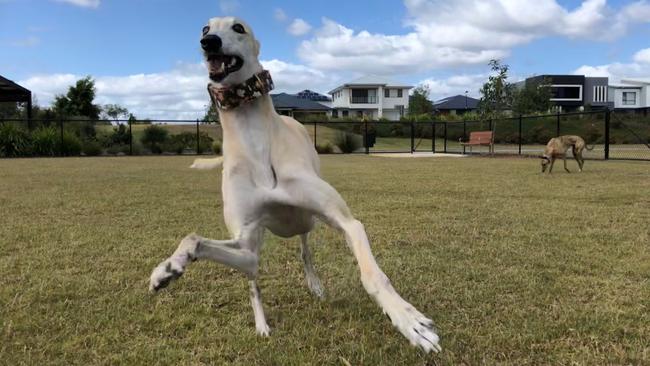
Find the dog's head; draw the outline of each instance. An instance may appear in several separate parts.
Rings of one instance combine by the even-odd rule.
[[[544,155],[540,156],[541,161],[541,165],[542,173],[544,173],[550,163],[550,159],[548,156]]]
[[[260,46],[249,26],[241,20],[233,17],[211,18],[207,25],[203,27],[202,32],[201,45],[207,65],[211,82],[223,86],[227,86],[241,83],[263,70],[258,58]]]

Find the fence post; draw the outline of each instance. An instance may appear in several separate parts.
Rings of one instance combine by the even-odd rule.
[[[200,120],[196,119],[196,136],[197,140],[196,147],[196,154],[199,155],[200,153],[200,136],[199,125],[199,121]]]
[[[369,154],[369,146],[368,127],[368,122],[366,121],[364,121],[364,139],[363,139],[365,147],[365,153],[368,154]]]
[[[60,146],[59,150],[60,156],[64,156],[64,132],[63,119],[59,119],[60,129]]]
[[[465,119],[464,121],[463,119],[463,141],[467,141],[466,122]]]
[[[130,117],[128,121],[129,127],[129,155],[132,156],[133,156],[133,143],[132,126],[132,122]]]
[[[415,122],[413,121],[411,121],[411,153],[413,153],[415,148],[414,139],[415,139],[415,135],[414,126]]]
[[[447,122],[444,122],[444,153],[447,153]]]
[[[432,153],[435,154],[435,141],[436,137],[435,122],[431,122],[432,130]]]
[[[318,122],[315,121],[314,124],[314,147],[317,151],[317,128]]]
[[[605,140],[604,155],[604,159],[607,160],[609,159],[610,141],[610,127],[611,109],[607,108],[605,116]]]
[[[556,137],[559,137],[560,135],[560,113],[558,110],[556,118]]]
[[[489,124],[489,131],[492,131],[493,121],[492,123],[492,118],[490,118],[488,122]]]
[[[520,113],[518,121],[518,154],[521,155],[522,153],[522,116]]]

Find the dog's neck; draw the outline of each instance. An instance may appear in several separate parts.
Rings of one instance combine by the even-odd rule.
[[[240,84],[233,85],[226,87],[220,87],[212,84],[208,84],[208,91],[213,104],[221,111],[230,111],[238,108],[267,94],[275,87],[270,74],[266,69],[260,72],[255,74],[250,78]]]

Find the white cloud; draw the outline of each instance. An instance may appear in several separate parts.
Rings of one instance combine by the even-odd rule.
[[[650,48],[646,48],[639,51],[635,54],[633,58],[634,62],[641,64],[650,64]]]
[[[327,70],[343,70],[386,75],[398,73],[408,73],[446,66],[454,66],[472,64],[483,64],[493,58],[499,58],[507,56],[507,51],[496,49],[480,49],[460,48],[449,45],[436,44],[422,35],[422,33],[414,32],[403,35],[372,34],[366,31],[356,32],[329,19],[323,18],[323,25],[317,32],[313,39],[302,42],[298,50],[298,55],[312,67]]]
[[[302,42],[298,50],[299,57],[311,66],[325,70],[343,70],[384,74],[415,72],[445,67],[484,64],[491,59],[506,57],[512,48],[543,37],[552,36],[598,40],[610,40],[625,34],[631,24],[650,21],[650,3],[646,0],[638,1],[616,10],[611,8],[605,0],[585,0],[575,10],[564,7],[555,0],[540,0],[533,2],[514,0],[457,0],[452,2],[444,0],[404,0],[407,16],[404,23],[409,31],[402,34],[371,33],[365,30],[356,31],[325,17],[322,24],[311,39]]]
[[[294,93],[305,89],[309,89],[323,93],[333,88],[339,79],[333,75],[302,65],[288,63],[275,59],[267,61],[261,61],[263,67],[271,72],[277,91],[282,91],[290,93]]]
[[[34,47],[40,44],[40,39],[34,36],[30,36],[25,38],[13,40],[9,42],[10,45],[16,47]]]
[[[573,74],[583,74],[587,76],[596,76],[609,77],[611,82],[618,83],[621,79],[630,78],[647,78],[650,74],[650,48],[639,50],[633,57],[633,61],[628,63],[617,62],[603,65],[584,65],[575,70]]]
[[[489,74],[463,74],[449,77],[445,79],[428,78],[420,81],[415,85],[420,85],[422,84],[428,86],[430,91],[429,100],[436,101],[446,97],[457,95],[465,95],[465,91],[468,91],[468,96],[476,98],[479,96],[479,91],[481,87],[487,80]]]
[[[312,29],[311,25],[307,23],[307,22],[300,18],[296,18],[289,26],[287,30],[289,33],[295,36],[301,36],[306,34]]]
[[[274,11],[274,17],[277,21],[282,22],[286,21],[288,18],[285,12],[280,8],[276,8]]]
[[[224,15],[231,15],[239,9],[240,5],[240,4],[239,0],[223,0],[219,1],[219,7],[221,11]]]
[[[96,104],[119,104],[127,108],[139,118],[164,119],[191,119],[202,118],[210,101],[206,89],[208,81],[206,68],[203,63],[191,64],[183,63],[168,72],[119,76],[94,76],[97,94],[95,100]],[[323,73],[305,66],[292,64],[277,60],[262,61],[263,66],[271,72],[276,88],[273,92],[286,92],[293,93],[307,88],[323,92],[334,85],[335,80]],[[65,94],[70,86],[85,75],[63,74],[54,74],[50,75],[35,75],[18,83],[33,91],[42,106],[50,106],[56,94]]]
[[[100,3],[100,0],[55,0],[59,2],[68,3],[77,6],[91,8],[95,8],[99,7]]]

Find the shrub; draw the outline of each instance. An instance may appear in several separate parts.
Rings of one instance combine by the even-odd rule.
[[[215,154],[220,155],[222,154],[222,142],[219,140],[215,141],[214,141],[212,145],[212,150]]]
[[[98,141],[94,140],[88,140],[83,143],[82,148],[84,155],[89,156],[97,156],[101,154],[102,152],[102,147]]]
[[[165,128],[152,124],[145,128],[143,132],[141,139],[142,144],[149,149],[152,153],[159,154],[163,152],[162,146],[168,139],[168,132]]]
[[[63,139],[57,142],[57,150],[64,156],[77,156],[81,154],[82,150],[82,143],[80,139],[73,132],[65,131],[63,135]]]
[[[336,137],[334,144],[344,153],[351,153],[359,149],[363,146],[361,136],[348,132],[339,132]]]
[[[163,150],[167,152],[172,152],[180,154],[187,150],[195,151],[197,148],[196,134],[192,132],[182,132],[175,135],[171,135],[167,141],[163,144]],[[210,149],[212,144],[213,140],[206,132],[200,132],[199,135],[198,153],[202,153],[206,149]]]
[[[109,144],[125,145],[129,145],[131,135],[130,137],[128,126],[124,124],[120,124],[114,128],[108,139]]]
[[[208,151],[212,149],[213,141],[214,141],[212,137],[210,137],[207,133],[203,132],[202,131],[199,135],[199,149],[198,153],[200,154],[204,152],[205,150],[209,150]]]
[[[31,143],[29,134],[28,133],[12,124],[2,124],[0,127],[0,156],[12,157],[19,156],[24,156],[30,154],[30,147]]]
[[[106,150],[107,154],[114,155],[128,155],[130,151],[130,147],[127,145],[111,145]],[[135,145],[134,148],[134,154],[136,154],[135,151]]]
[[[60,136],[55,128],[49,127],[41,127],[32,132],[32,150],[34,154],[41,156],[55,156],[58,152],[58,147]]]
[[[332,144],[329,142],[327,142],[323,144],[317,144],[315,148],[318,153],[321,154],[330,154],[334,152],[334,148]]]

